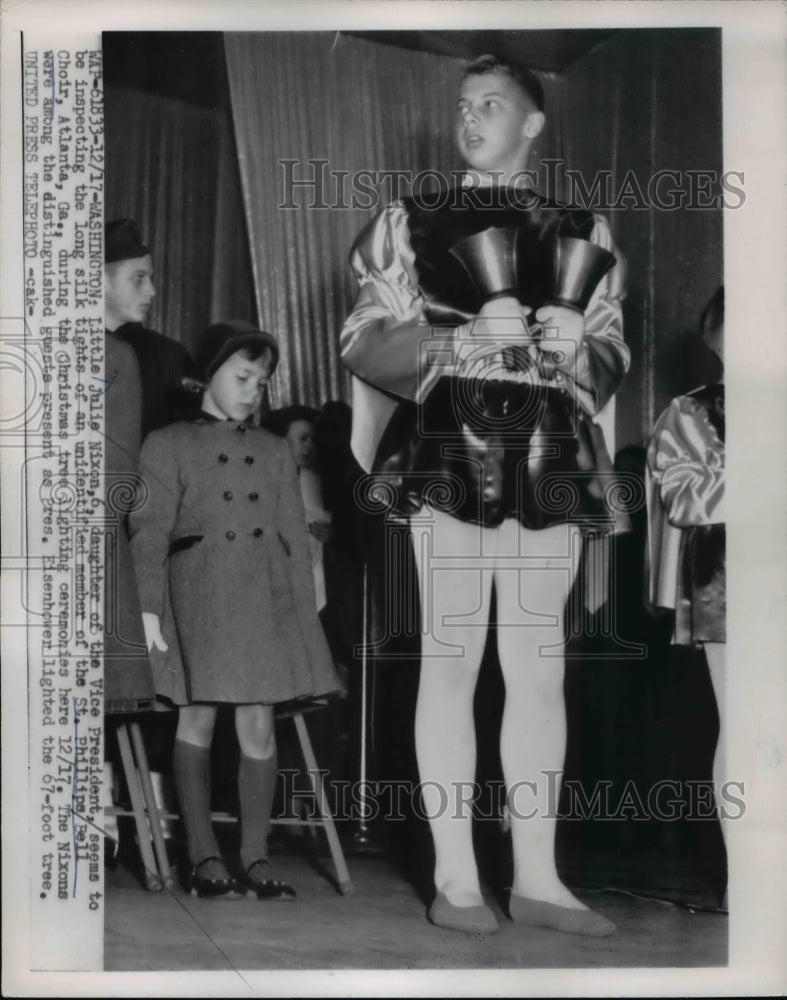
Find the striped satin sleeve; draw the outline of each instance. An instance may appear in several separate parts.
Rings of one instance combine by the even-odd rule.
[[[342,359],[351,372],[373,386],[407,399],[416,399],[422,395],[422,377],[428,371],[432,345],[431,328],[424,314],[424,301],[418,287],[405,210],[401,202],[395,202],[378,214],[360,234],[351,250],[350,265],[360,287],[356,303],[341,332],[340,345]]]
[[[709,420],[705,408],[696,400],[687,396],[675,398],[658,420],[648,450],[648,469],[659,490],[659,494],[668,520],[674,527],[683,528],[724,522],[724,484],[725,448]]]
[[[623,338],[622,301],[625,295],[626,267],[624,258],[614,243],[607,221],[602,215],[596,214],[594,227],[591,234],[591,242],[613,253],[617,262],[600,282],[592,297],[585,314],[585,338],[578,353],[576,374],[567,378],[568,385],[585,411],[591,414],[597,414],[616,392],[630,366],[630,352]]]

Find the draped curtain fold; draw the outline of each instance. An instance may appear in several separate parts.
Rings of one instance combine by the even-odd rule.
[[[273,403],[302,402],[318,405],[331,398],[349,398],[348,378],[339,358],[338,336],[356,292],[348,267],[348,251],[363,225],[392,198],[410,193],[409,179],[429,170],[447,176],[462,169],[453,142],[453,107],[461,63],[457,59],[403,49],[332,33],[226,34],[225,47],[243,193],[246,208],[258,310],[262,324],[280,339],[283,354],[272,389]],[[354,183],[373,186],[367,172],[377,181],[372,194],[353,199]],[[307,180],[321,176],[322,186],[289,188],[288,179]],[[399,182],[389,175],[397,171],[407,172]],[[320,169],[308,161],[324,161]]]
[[[446,169],[452,165],[451,144],[444,126],[444,97],[454,70],[453,60],[379,46],[330,33],[226,34],[225,44],[240,171],[249,232],[258,312],[262,325],[279,338],[282,347],[280,365],[271,389],[274,404],[297,402],[319,405],[330,398],[347,398],[348,381],[339,358],[338,335],[354,295],[347,264],[350,244],[372,212],[353,205],[352,177],[360,171]],[[384,188],[374,191],[380,207],[390,198]],[[288,186],[288,179],[304,181],[314,178],[315,186]]]
[[[226,108],[209,108],[132,88],[108,85],[105,92],[107,169],[105,199],[105,218],[131,217],[137,221],[143,239],[152,250],[157,294],[147,324],[193,349],[200,331],[213,320],[231,318],[255,319],[247,241],[232,130]]]
[[[694,170],[717,179],[705,189],[717,197],[722,165],[721,49],[718,29],[666,29],[624,31],[605,41],[567,69],[560,79],[562,129],[566,167],[580,171],[588,188],[595,177],[608,170],[612,205],[619,197],[620,207],[602,209],[628,262],[627,298],[624,306],[625,334],[632,353],[632,368],[617,397],[617,446],[646,443],[656,418],[672,397],[714,378],[715,359],[691,350],[702,309],[723,279],[722,207],[709,204],[708,194],[697,197]],[[685,197],[683,205],[669,209],[670,189]],[[675,172],[655,187],[651,181],[661,170]],[[641,189],[648,207],[637,206]]]
[[[333,33],[291,33],[225,34],[225,50],[259,321],[282,342],[282,361],[272,391],[274,403],[303,402],[318,405],[330,398],[348,398],[347,378],[338,355],[338,335],[356,293],[347,262],[350,246],[365,222],[397,193],[390,179],[376,185],[374,206],[352,203],[352,179],[360,171],[437,171],[445,175],[462,167],[453,147],[453,110],[460,60]],[[609,171],[613,197],[631,170],[645,187],[656,169],[686,170],[721,170],[720,44],[717,31],[621,31],[560,74],[542,74],[547,98],[547,126],[530,160],[543,185],[552,174],[559,184],[545,193],[563,197],[562,170],[542,163],[552,159],[580,172],[588,185],[597,171]],[[670,395],[688,388],[696,374],[685,369],[684,385],[670,375],[670,367],[684,365],[679,348],[696,328],[699,310],[722,279],[721,210],[633,208],[630,199],[615,210],[602,209],[628,262],[628,298],[625,306],[626,336],[632,350],[633,368],[617,399],[617,443],[645,442],[655,416]],[[287,169],[295,180],[323,179],[322,186],[289,188]]]
[[[350,397],[338,350],[338,334],[357,292],[346,261],[354,238],[379,207],[410,188],[391,179],[395,171],[449,173],[462,167],[453,147],[453,108],[459,60],[332,33],[227,34],[224,39],[229,85],[211,108],[115,84],[106,87],[106,217],[135,217],[153,252],[158,293],[149,324],[191,347],[206,323],[222,318],[256,319],[282,340],[282,364],[272,389],[273,405]],[[621,31],[560,74],[542,75],[547,95],[547,126],[533,153],[532,167],[552,158],[581,173],[588,188],[599,171],[608,171],[613,198],[631,171],[643,187],[657,170],[678,170],[684,191],[691,183],[687,170],[721,172],[721,56],[718,30]],[[630,199],[614,210],[601,207],[629,264],[624,333],[632,350],[632,370],[617,397],[617,445],[643,443],[668,398],[705,380],[703,366],[688,364],[686,351],[703,305],[723,278],[721,208],[634,209]],[[323,187],[287,187],[286,159],[293,180],[321,177]],[[370,194],[353,189],[360,170],[378,178]],[[551,168],[540,166],[542,188]],[[557,197],[571,194],[558,184]]]

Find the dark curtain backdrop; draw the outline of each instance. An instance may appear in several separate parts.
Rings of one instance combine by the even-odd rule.
[[[720,31],[712,30],[632,30],[617,34],[571,66],[560,79],[563,146],[567,167],[581,171],[588,186],[595,171],[611,170],[613,199],[631,170],[646,194],[649,180],[659,170],[681,171],[682,181],[671,186],[688,190],[691,183],[687,170],[722,171],[721,64]],[[617,446],[646,443],[655,420],[671,398],[713,377],[715,366],[694,340],[701,310],[723,279],[722,214],[720,208],[636,209],[630,206],[605,212],[629,265],[625,323],[626,339],[632,351],[632,370],[617,397]]]
[[[302,179],[316,176],[309,160],[326,160],[324,204],[336,204],[337,191],[329,172],[459,170],[452,132],[454,98],[461,61],[331,33],[226,34],[226,56],[257,303],[262,323],[282,340],[283,358],[273,390],[274,401],[319,403],[347,394],[347,378],[338,357],[338,335],[356,292],[347,264],[350,246],[362,226],[392,195],[391,182],[381,184],[375,209],[351,208],[351,186],[345,181],[345,207],[308,208],[315,189],[287,189],[283,159],[298,160],[290,175]],[[543,164],[555,158],[581,174],[589,186],[596,171],[610,171],[612,202],[631,170],[646,194],[649,180],[657,170],[721,170],[720,33],[706,29],[621,32],[560,74],[542,74],[547,95],[548,123],[531,159],[544,191],[551,173],[557,177],[556,195],[563,196],[562,171]],[[631,208],[631,199],[619,209],[603,209],[629,266],[626,333],[633,355],[632,371],[617,400],[617,445],[645,443],[654,420],[671,396],[707,378],[707,362],[693,337],[701,308],[722,280],[721,210]]]
[[[334,33],[226,34],[226,54],[244,199],[247,213],[258,309],[263,325],[282,341],[282,358],[272,390],[274,402],[302,402],[318,405],[331,398],[349,398],[349,381],[339,359],[338,336],[357,292],[347,264],[350,246],[363,225],[396,194],[391,181],[381,181],[374,208],[351,207],[351,182],[345,184],[347,206],[311,209],[314,189],[287,190],[282,159],[298,160],[292,174],[300,179],[315,175],[307,160],[326,160],[325,204],[336,204],[337,186],[327,180],[331,172],[438,170],[442,173],[462,169],[453,144],[453,108],[461,64],[457,59],[398,48]],[[553,156],[557,146],[553,130],[540,144]],[[409,194],[408,185],[398,193]]]
[[[330,33],[227,34],[224,43],[229,83],[210,107],[118,85],[106,87],[107,215],[136,217],[154,251],[159,294],[150,324],[188,345],[210,319],[233,316],[257,319],[281,339],[283,359],[272,388],[273,405],[349,397],[348,380],[338,357],[338,334],[356,294],[346,258],[359,229],[395,192],[383,182],[375,208],[307,208],[314,191],[286,191],[281,159],[298,160],[297,177],[309,174],[308,159],[327,160],[326,171],[460,170],[453,148],[452,118],[460,61]],[[617,791],[631,778],[646,792],[655,780],[708,777],[715,719],[706,667],[697,656],[671,657],[668,622],[654,622],[642,606],[645,512],[639,511],[631,534],[617,539],[609,558],[616,574],[610,602],[615,635],[576,633],[567,677],[567,704],[570,720],[566,774],[586,781],[613,779]],[[544,75],[549,121],[531,162],[560,159],[590,183],[596,171],[610,170],[612,199],[630,170],[644,188],[656,170],[721,170],[720,33],[710,30],[621,31],[559,75]],[[632,370],[617,399],[617,444],[642,446],[667,399],[717,375],[694,337],[701,308],[723,278],[722,221],[720,210],[627,208],[603,210],[629,266],[624,332],[633,354]],[[719,842],[696,833],[706,825],[630,823],[563,824],[564,856],[581,869],[586,845],[596,841],[619,858],[637,856],[637,849],[689,850],[717,873],[722,870]],[[417,681],[417,670],[400,672],[380,703],[396,732],[379,746],[403,739]],[[502,679],[487,669],[477,703],[498,712]],[[646,645],[647,657],[622,658],[618,641]],[[622,468],[642,472],[642,451],[629,449]],[[337,190],[329,183],[323,195],[333,205]],[[291,193],[296,208],[279,208]],[[170,72],[177,77],[179,65],[175,51]]]
[[[193,349],[196,337],[207,324],[221,318],[255,319],[244,214],[240,194],[234,138],[226,107],[214,109],[129,87],[108,85],[105,90],[106,160],[105,218],[129,217],[137,219],[143,238],[153,251],[157,295],[147,324]]]
[[[272,391],[274,404],[348,398],[348,381],[338,357],[338,333],[356,294],[347,262],[351,242],[376,208],[307,208],[313,192],[303,188],[287,192],[281,159],[297,160],[294,177],[310,176],[309,159],[325,159],[325,203],[338,201],[330,171],[459,170],[452,132],[454,95],[461,62],[336,33],[281,33],[225,35],[228,77],[211,107],[120,85],[106,85],[106,218],[128,215],[137,219],[154,253],[158,294],[149,323],[192,348],[198,331],[215,318],[256,318],[282,340],[283,361]],[[533,158],[534,169],[545,159],[559,159],[590,183],[596,171],[610,170],[613,199],[630,170],[644,189],[655,170],[721,170],[720,38],[715,30],[622,31],[559,74],[544,75],[549,119]],[[719,209],[640,210],[629,207],[604,211],[629,264],[625,334],[633,352],[633,368],[617,399],[617,445],[642,444],[668,398],[715,375],[694,335],[702,306],[722,279],[722,221]],[[390,180],[378,187],[379,206],[394,194]],[[348,203],[353,192],[348,179],[343,190]],[[280,209],[289,196],[297,208]],[[541,165],[542,189],[550,171]]]

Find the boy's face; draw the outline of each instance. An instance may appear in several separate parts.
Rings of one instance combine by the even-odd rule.
[[[311,468],[314,464],[316,456],[313,425],[305,420],[296,420],[291,423],[285,436],[291,450],[293,458],[298,469]]]
[[[526,166],[530,143],[543,127],[544,115],[535,109],[529,98],[514,79],[504,71],[467,77],[461,84],[457,104],[456,134],[459,151],[471,168],[483,172],[501,172],[509,175]]]
[[[226,360],[212,376],[203,396],[203,410],[222,419],[246,421],[260,405],[265,387],[270,376],[270,361],[266,354],[252,362],[242,351],[237,351]]]
[[[106,265],[105,272],[105,318],[107,329],[114,330],[125,323],[134,322],[139,323],[144,322],[155,294],[153,282],[153,269],[151,256],[124,260]]]

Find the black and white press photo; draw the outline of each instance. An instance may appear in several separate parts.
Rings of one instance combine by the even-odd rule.
[[[444,20],[402,4],[322,8],[296,24],[244,10],[220,20],[195,5],[194,21],[106,17],[90,41],[55,43],[43,23],[3,40],[18,77],[3,136],[22,173],[4,184],[4,371],[3,490],[20,494],[4,521],[5,662],[4,699],[28,723],[3,755],[29,755],[22,811],[5,827],[29,874],[17,944],[34,980],[167,996],[176,988],[350,994],[441,990],[459,995],[693,992],[776,988],[785,970],[755,960],[783,921],[782,874],[763,879],[784,847],[782,714],[778,497],[784,352],[772,293],[778,203],[765,200],[780,154],[762,81],[776,80],[776,4],[750,5],[775,26],[768,38],[734,5],[566,5],[434,4]]]

